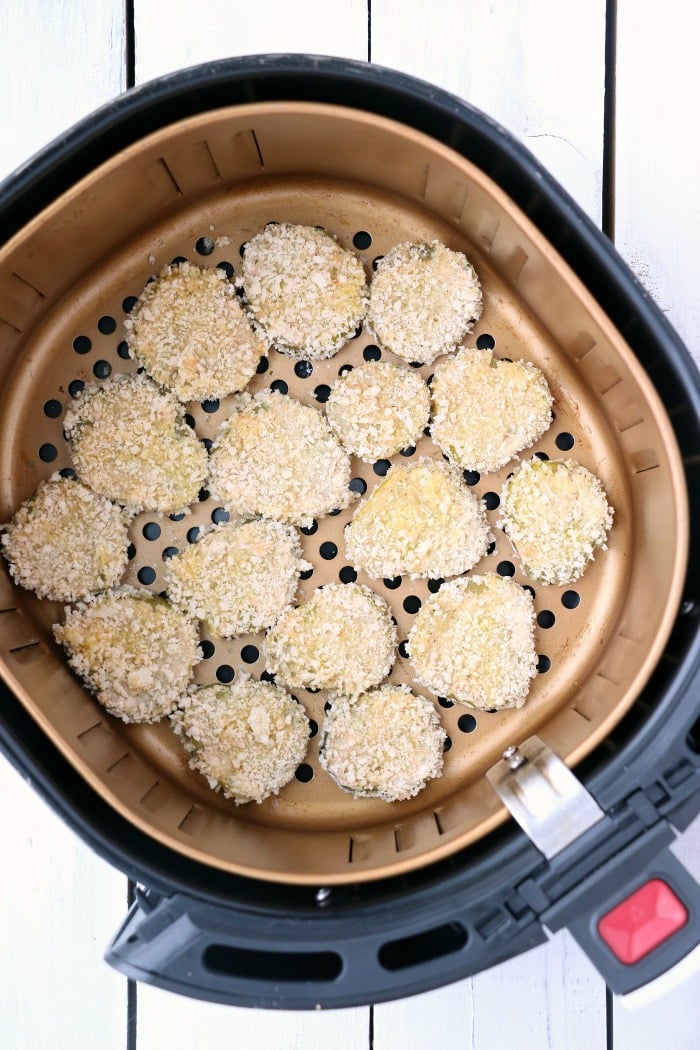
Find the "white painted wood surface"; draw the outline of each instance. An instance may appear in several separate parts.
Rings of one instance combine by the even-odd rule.
[[[550,0],[503,0],[496,5],[480,0],[372,0],[372,59],[443,86],[485,110],[523,140],[595,220],[600,221],[603,126],[604,3],[563,4]],[[103,949],[124,910],[125,882],[69,833],[4,763],[0,781],[10,812],[0,955],[0,1047],[4,1050],[124,1047],[126,1035],[126,983],[100,961]],[[616,236],[621,250],[690,345],[697,345],[698,161],[692,99],[699,8],[693,0],[670,0],[662,10],[646,1],[619,0]],[[373,1009],[374,1050],[491,1050],[515,1043],[539,1050],[602,1050],[607,1045],[604,984],[570,937],[561,935],[539,949],[454,986]],[[0,4],[0,176],[70,124],[124,88],[122,0],[26,0],[23,5]],[[200,61],[231,55],[268,51],[307,51],[364,59],[367,54],[367,6],[364,0],[257,0],[254,4],[217,0],[136,0],[136,73],[139,81]],[[364,1008],[320,1014],[253,1012],[191,1001],[140,985],[138,992],[138,1050],[192,1050],[230,1040],[262,1050],[370,1050],[370,1009]],[[614,1050],[695,1050],[700,976],[679,991],[632,1015],[613,1005]],[[685,858],[700,875],[700,820],[680,844]]]

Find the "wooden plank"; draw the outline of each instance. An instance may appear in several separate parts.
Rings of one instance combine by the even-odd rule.
[[[459,5],[446,0],[403,0],[400,7],[389,0],[376,0],[372,5],[372,62],[414,74],[453,93],[481,109],[522,141],[598,224],[601,218],[605,19],[605,0],[591,0],[584,4],[562,4],[560,0],[502,0],[494,5],[478,0],[464,0]]]
[[[21,4],[0,4],[0,83],[2,90],[0,114],[0,179],[41,147],[122,90],[125,86],[124,61],[123,0],[73,0],[68,4],[57,4],[39,0],[27,0]]]
[[[139,82],[204,61],[249,54],[274,53],[304,53],[347,57],[363,60],[367,58],[367,0],[339,0],[330,4],[324,0],[297,0],[293,4],[276,0],[257,0],[253,3],[233,3],[229,0],[210,0],[205,4],[194,5],[188,0],[135,0],[136,77]]]
[[[50,1047],[54,1050],[70,1050],[77,1047],[121,1047],[125,1040],[126,1004],[126,980],[102,960],[103,950],[126,913],[126,880],[78,839],[4,760],[0,761],[0,790],[9,819],[4,826],[3,892],[0,896],[0,927],[3,931],[0,952],[0,1045],[7,1050]]]

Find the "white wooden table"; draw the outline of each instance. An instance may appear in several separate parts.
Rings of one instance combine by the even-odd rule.
[[[615,120],[606,119],[606,0],[306,0],[22,0],[0,0],[0,177],[97,106],[136,83],[206,59],[264,52],[309,52],[365,59],[421,76],[478,105],[522,139],[597,223],[605,222],[618,247],[692,350],[698,354],[700,195],[700,154],[697,131],[697,41],[700,37],[700,4],[695,0],[608,0],[616,28],[616,55],[608,57],[608,103],[615,102]],[[605,985],[571,939],[563,934],[531,953],[448,988],[392,1004],[316,1014],[248,1011],[191,1001],[140,985],[136,991],[102,962],[102,951],[126,910],[127,879],[90,853],[2,760],[0,778],[4,817],[3,893],[0,902],[0,1047],[4,1050],[194,1050],[223,1045],[251,1046],[252,1050],[429,1050],[489,1050],[516,1045],[541,1050],[695,1050],[700,1044],[700,974],[655,1003],[632,1013],[606,995]],[[680,839],[680,854],[700,876],[700,821]]]

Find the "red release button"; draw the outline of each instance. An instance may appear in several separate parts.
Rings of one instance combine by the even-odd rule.
[[[637,962],[687,923],[688,915],[686,907],[665,882],[659,879],[652,879],[641,887],[601,918],[598,923],[598,931],[602,939],[621,962],[630,965]]]

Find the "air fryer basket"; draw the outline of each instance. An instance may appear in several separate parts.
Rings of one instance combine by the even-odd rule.
[[[484,775],[508,747],[536,734],[571,767],[596,760],[615,728],[640,701],[667,653],[686,581],[689,522],[686,469],[670,413],[633,340],[572,263],[577,253],[559,251],[548,234],[546,209],[515,180],[511,143],[490,167],[451,136],[427,134],[420,105],[407,106],[412,91],[447,117],[455,103],[394,75],[318,60],[281,60],[276,68],[263,59],[195,70],[182,80],[168,78],[115,116],[105,111],[92,136],[72,147],[79,163],[71,181],[67,162],[55,172],[28,172],[41,207],[23,217],[0,251],[0,418],[0,505],[3,521],[53,470],[71,470],[61,424],[67,406],[84,384],[136,369],[125,350],[123,320],[149,277],[176,257],[238,273],[240,246],[270,220],[324,226],[359,255],[371,275],[372,262],[400,240],[439,239],[469,255],[480,275],[485,292],[485,312],[465,345],[494,346],[495,356],[531,359],[544,370],[555,397],[555,423],[533,450],[548,457],[575,458],[601,477],[616,514],[609,544],[577,584],[567,587],[535,587],[539,673],[522,710],[483,714],[434,698],[451,742],[444,776],[407,803],[391,804],[344,795],[318,767],[316,736],[295,781],[261,806],[234,807],[188,769],[183,750],[167,726],[126,726],[107,715],[70,672],[49,630],[63,610],[15,588],[3,566],[0,584],[0,672],[22,713],[48,742],[54,761],[66,764],[115,821],[185,870],[206,871],[225,895],[250,880],[313,888],[381,882],[456,857],[459,865],[508,815]],[[124,581],[160,593],[168,550],[193,541],[199,529],[221,518],[221,508],[205,491],[188,516],[139,515],[131,527],[133,556]],[[295,371],[295,360],[271,351],[250,389],[277,388],[321,409],[339,371],[377,353],[362,330],[335,358]],[[314,573],[300,584],[300,599],[321,583],[354,577],[344,555],[343,531],[353,508],[324,518],[301,538]],[[265,671],[261,636],[209,640],[196,680],[208,682]],[[528,584],[505,536],[496,527],[498,495],[512,463],[496,474],[465,479],[489,506],[497,544],[474,571],[498,571]],[[356,576],[387,598],[404,640],[428,588],[424,582],[371,580]],[[581,269],[601,250],[593,230],[562,194],[562,241],[582,237]],[[227,400],[186,407],[198,436],[211,439],[229,410]],[[504,134],[464,108],[450,119],[497,140]],[[353,476],[371,489],[387,466],[353,461]],[[318,726],[326,695],[298,690],[297,695]],[[349,96],[347,80],[376,87],[372,100]],[[412,682],[401,645],[392,679]],[[426,435],[412,454],[441,455]],[[54,199],[48,199],[47,174],[56,175]],[[271,87],[270,68],[289,75]],[[186,107],[175,98],[189,84]],[[647,328],[637,344],[654,343]]]

